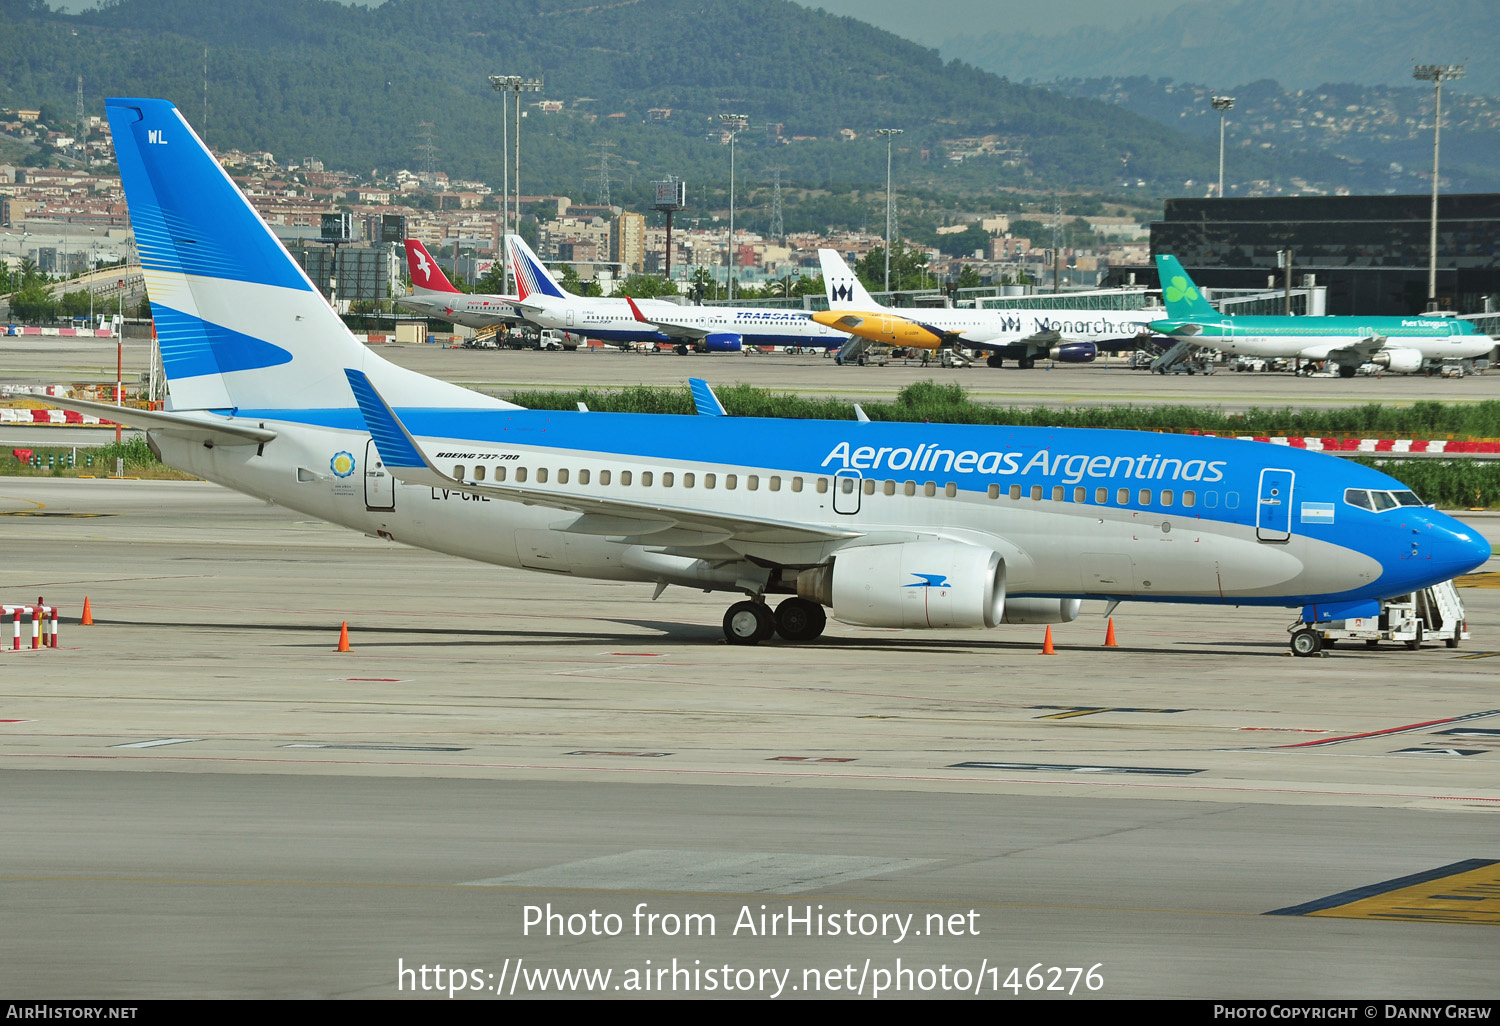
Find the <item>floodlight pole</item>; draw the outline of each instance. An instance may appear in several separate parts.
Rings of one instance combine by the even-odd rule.
[[[737,134],[747,126],[748,114],[719,114],[719,120],[728,128],[731,150],[731,176],[729,216],[729,234],[726,248],[727,268],[727,297],[731,302],[735,297],[734,260],[734,215],[735,185],[735,142]]]
[[[876,135],[886,137],[888,147],[886,195],[885,265],[884,272],[884,292],[889,293],[889,282],[892,216],[891,175],[891,159],[893,136],[902,134],[904,130],[898,129],[883,128],[876,130]]]
[[[1224,198],[1224,164],[1225,142],[1225,119],[1228,111],[1234,107],[1235,97],[1221,96],[1212,96],[1211,101],[1213,109],[1219,111],[1221,120],[1218,189],[1218,198]]]
[[[502,94],[502,167],[503,173],[502,236],[510,234],[511,216],[510,144],[508,138],[508,101],[504,95],[508,90],[515,93],[515,118],[517,127],[514,148],[514,233],[519,235],[520,205],[520,131],[522,115],[520,94],[524,91],[539,92],[543,85],[541,78],[525,78],[513,75],[493,75],[488,77],[493,89]],[[498,255],[505,270],[507,291],[512,272],[502,246],[502,252]]]
[[[1429,248],[1429,289],[1427,309],[1431,313],[1437,309],[1437,254],[1440,126],[1441,116],[1441,89],[1444,80],[1462,78],[1465,73],[1465,65],[1417,65],[1412,72],[1415,79],[1434,81],[1435,88],[1434,148]]]

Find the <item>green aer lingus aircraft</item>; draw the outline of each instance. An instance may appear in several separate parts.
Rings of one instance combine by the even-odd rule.
[[[1341,377],[1353,377],[1359,366],[1369,361],[1395,372],[1416,372],[1429,362],[1483,356],[1495,348],[1495,340],[1478,332],[1472,323],[1452,317],[1434,316],[1393,317],[1330,316],[1326,317],[1236,316],[1223,314],[1207,302],[1174,255],[1156,256],[1168,317],[1149,323],[1153,331],[1206,348],[1215,348],[1227,353],[1270,358],[1294,358],[1335,363]]]

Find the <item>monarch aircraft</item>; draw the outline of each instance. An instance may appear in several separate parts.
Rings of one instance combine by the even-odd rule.
[[[1205,298],[1174,255],[1158,255],[1156,259],[1168,317],[1151,322],[1151,329],[1175,339],[1233,354],[1272,358],[1294,358],[1335,363],[1341,377],[1352,378],[1363,363],[1371,362],[1403,374],[1418,371],[1428,362],[1484,356],[1495,348],[1495,341],[1467,321],[1442,316],[1380,317],[1352,317],[1230,316],[1217,311]]]
[[[481,328],[503,323],[512,324],[522,322],[524,317],[514,297],[465,293],[454,287],[420,240],[408,239],[404,243],[414,291],[410,296],[397,298],[395,302],[431,316],[470,327]]]
[[[918,311],[895,309],[878,304],[836,250],[818,250],[830,309],[812,314],[816,321],[867,339],[894,346],[933,350],[955,345],[987,351],[987,365],[1000,368],[1006,359],[1014,359],[1020,369],[1032,369],[1038,357],[1068,363],[1091,363],[1100,352],[1136,348],[1151,334],[1148,323],[1158,312],[1136,311],[1098,311],[1059,309],[1001,310],[942,308]]]
[[[815,321],[808,312],[784,309],[684,306],[662,300],[588,297],[579,297],[561,288],[520,236],[509,235],[506,240],[517,275],[521,307],[530,321],[543,327],[557,328],[612,342],[671,343],[680,355],[689,352],[740,352],[746,346],[841,348],[849,336]]]
[[[223,485],[371,535],[485,562],[593,578],[741,593],[722,619],[729,642],[809,641],[823,632],[827,615],[858,624],[910,629],[1071,621],[1085,597],[1301,607],[1304,622],[1375,614],[1379,600],[1452,578],[1488,560],[1490,545],[1462,523],[1420,504],[1401,483],[1378,471],[1321,454],[1240,441],[1125,431],[729,418],[704,382],[693,381],[698,416],[533,411],[392,365],[356,341],[169,101],[110,98],[107,109],[169,384],[169,410],[135,411],[65,399],[59,404],[119,417],[147,430],[150,444],[164,462]]]

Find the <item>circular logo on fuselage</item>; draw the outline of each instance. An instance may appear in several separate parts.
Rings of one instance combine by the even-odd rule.
[[[346,451],[340,451],[333,456],[330,461],[330,468],[335,475],[341,478],[347,478],[353,474],[355,467],[355,460],[352,454]]]

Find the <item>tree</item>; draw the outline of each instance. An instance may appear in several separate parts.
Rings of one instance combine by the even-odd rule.
[[[957,281],[957,288],[963,289],[980,287],[982,283],[978,271],[971,264],[964,264],[960,270]]]
[[[28,282],[24,282],[21,288],[12,295],[10,303],[12,314],[18,320],[29,322],[43,322],[55,320],[57,303],[51,296],[43,281],[35,280]]]
[[[474,282],[474,290],[480,294],[498,295],[505,294],[506,284],[503,261],[496,260],[487,271]]]
[[[678,295],[678,291],[673,283],[657,275],[634,274],[627,277],[615,290],[615,294],[635,298],[652,298],[665,295],[670,296]]]
[[[890,291],[907,291],[926,287],[931,278],[927,265],[927,255],[923,250],[907,249],[903,240],[896,239],[892,244],[890,266]],[[856,274],[871,292],[885,291],[885,252],[883,247],[875,247],[868,251],[864,258],[858,261],[855,268]]]

